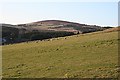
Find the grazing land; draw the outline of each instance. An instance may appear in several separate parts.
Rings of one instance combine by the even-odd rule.
[[[105,31],[101,31],[97,32],[84,34],[75,35],[71,36],[63,37],[48,39],[40,41],[34,41],[19,43],[7,45],[2,46],[2,50],[3,72],[3,78],[44,78],[93,78],[116,78],[118,74],[118,68],[119,70],[118,61],[118,33],[117,31],[103,32]]]

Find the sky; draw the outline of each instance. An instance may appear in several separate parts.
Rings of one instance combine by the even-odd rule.
[[[84,24],[96,25],[105,26],[114,26],[112,27],[118,26],[118,2],[46,2],[34,2],[36,1],[30,2],[16,2],[12,1],[14,2],[5,2],[1,3],[0,14],[0,23],[14,24],[18,24],[34,22],[44,20],[62,20],[67,21],[76,22]]]

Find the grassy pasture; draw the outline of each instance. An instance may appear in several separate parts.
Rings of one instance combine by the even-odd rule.
[[[51,78],[109,78],[113,78],[117,77],[118,71],[117,73],[118,67],[118,39],[118,32],[97,32],[93,33],[83,34],[65,37],[56,38],[48,40],[38,41],[32,41],[27,43],[27,42],[16,44],[2,46],[2,57],[3,65],[2,63],[3,71],[3,77],[6,78],[12,77],[23,78],[29,78],[27,77],[34,78],[44,78],[42,77]]]

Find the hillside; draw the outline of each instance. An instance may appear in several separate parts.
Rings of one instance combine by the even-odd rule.
[[[82,24],[73,22],[58,20],[43,20],[45,21],[31,22],[33,23],[24,24],[20,24],[17,26],[23,26],[29,28],[27,29],[41,30],[46,30],[61,31],[76,32],[80,31],[78,32],[83,33],[92,32],[102,30],[104,29],[99,26],[93,25]]]
[[[40,40],[52,38],[61,37],[73,35],[78,34],[88,33],[93,32],[105,30],[107,28],[99,27],[101,26],[91,25],[83,24],[72,22],[57,20],[44,20],[46,21],[41,21],[29,23],[23,24],[14,25],[8,24],[2,24],[2,26],[1,25],[0,27],[2,27],[2,33],[3,35],[2,36],[4,40],[3,43],[4,44],[16,43],[30,41],[36,40]]]
[[[116,27],[114,28],[110,28],[103,31],[105,32],[111,32],[116,31],[120,31],[120,27]]]
[[[98,32],[84,34],[81,34],[72,36],[55,38],[39,41],[41,40],[35,41],[27,42],[16,44],[2,46],[2,57],[3,65],[2,63],[3,69],[2,68],[3,74],[3,78],[51,78],[115,78],[117,77],[119,68],[118,63],[118,39],[118,33],[117,31],[107,32],[102,31]]]

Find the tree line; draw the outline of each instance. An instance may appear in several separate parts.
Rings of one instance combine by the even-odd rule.
[[[61,37],[73,35],[75,34],[72,32],[58,31],[39,31],[35,30],[37,31],[34,30],[26,33],[20,34],[19,33],[18,29],[17,31],[4,31],[2,32],[2,36],[5,40],[6,38],[6,42],[3,43],[5,44],[16,43],[29,41],[40,40],[48,39],[53,38]]]

